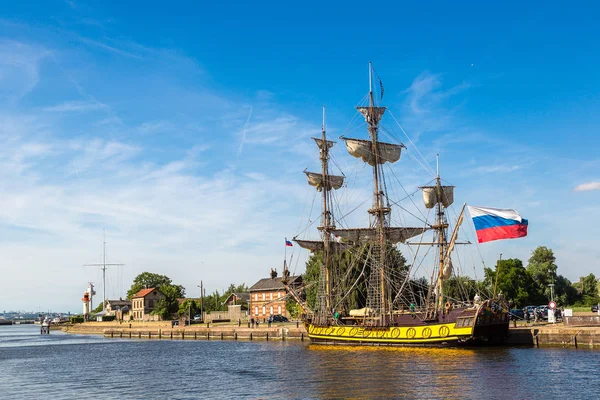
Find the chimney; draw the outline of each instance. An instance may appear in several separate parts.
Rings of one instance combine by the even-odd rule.
[[[277,277],[277,273],[276,269],[271,268],[271,272],[270,273],[271,279],[275,279]]]

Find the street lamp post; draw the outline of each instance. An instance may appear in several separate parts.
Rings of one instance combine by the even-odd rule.
[[[201,312],[200,314],[203,322],[204,319],[203,310],[203,300],[204,296],[203,281],[202,281],[199,283],[201,284],[196,286],[200,288],[201,300]]]
[[[554,274],[551,268],[549,271],[551,275],[551,281],[552,283],[548,285],[550,287],[551,293],[551,301],[554,301],[553,295],[554,291]]]

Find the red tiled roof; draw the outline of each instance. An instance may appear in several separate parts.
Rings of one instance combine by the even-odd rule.
[[[151,293],[151,292],[155,290],[155,288],[146,288],[148,289],[143,289],[141,290],[133,296],[133,298],[137,298],[144,297]]]

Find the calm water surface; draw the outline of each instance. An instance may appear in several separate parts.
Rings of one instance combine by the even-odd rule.
[[[448,398],[508,399],[543,398],[591,399],[600,397],[600,352],[581,349],[532,349],[508,348],[474,349],[371,348],[318,346],[293,342],[175,341],[111,340],[96,336],[69,335],[54,331],[48,336],[40,336],[38,325],[0,326],[0,399],[194,399],[227,398]]]

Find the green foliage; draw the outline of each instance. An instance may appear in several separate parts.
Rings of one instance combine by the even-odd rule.
[[[302,309],[298,303],[289,297],[286,301],[286,309],[292,319],[298,319],[299,317],[302,313]]]
[[[522,261],[518,259],[507,259],[499,261],[495,269],[488,268],[484,268],[485,278],[486,281],[492,283],[491,287],[496,289],[496,293],[502,292],[505,298],[513,301],[516,307],[520,308],[532,304],[541,304],[546,302],[545,298],[541,297],[536,285],[532,277],[524,267]]]
[[[572,304],[576,302],[579,296],[578,295],[577,289],[573,286],[569,280],[561,275],[558,275],[554,281],[555,287],[555,301],[560,305],[567,305]]]
[[[116,319],[116,316],[112,315],[106,315],[102,317],[102,321],[108,322],[113,321]]]
[[[173,285],[171,279],[164,275],[148,272],[144,272],[138,275],[137,275],[127,293],[127,298],[130,299],[141,290],[147,288],[158,288],[165,294],[166,287],[173,286],[176,288],[177,294],[176,298],[180,298],[185,297],[185,289],[180,285]]]
[[[338,305],[339,310],[346,310],[366,307],[367,283],[371,270],[370,245],[367,244],[359,248],[354,248],[331,256],[330,276],[332,281],[339,283],[332,286],[333,303]],[[323,258],[323,252],[316,252],[311,255],[306,264],[306,271],[303,277],[304,284],[313,284],[305,290],[306,301],[309,308],[314,309],[316,301]],[[399,286],[402,275],[408,268],[406,260],[399,250],[393,246],[388,246],[387,251],[387,259],[391,274],[397,281],[392,282],[392,286]]]
[[[527,271],[535,282],[536,289],[541,299],[542,295],[545,299],[550,299],[551,295],[551,291],[548,285],[552,283],[556,276],[558,266],[554,263],[556,259],[552,250],[544,246],[538,246],[532,253],[532,254],[528,261]],[[559,295],[564,293],[556,293]]]
[[[188,299],[184,301],[179,305],[178,314],[180,316],[188,316],[188,312],[191,319],[195,315],[200,313],[200,301],[197,301],[192,299]]]
[[[484,293],[487,294],[490,292],[489,288],[485,283],[485,281],[478,281],[467,276],[453,276],[443,282],[443,292],[445,297],[454,301],[472,301],[476,294],[480,294]],[[425,278],[425,284],[427,284],[427,280]]]
[[[598,281],[594,274],[590,273],[589,275],[580,278],[580,281],[577,286],[579,287],[581,295],[579,300],[576,304],[583,306],[589,306],[600,303],[600,298],[598,290]]]
[[[103,309],[103,304],[101,303],[93,310],[92,310],[91,314],[95,314],[101,312]]]
[[[162,319],[166,320],[170,319],[171,315],[178,312],[179,306],[177,299],[185,297],[185,290],[183,286],[173,284],[171,279],[164,275],[147,272],[143,272],[136,277],[127,293],[127,298],[130,299],[141,290],[147,288],[154,288],[158,289],[165,295],[164,299],[159,300],[155,308],[150,314],[159,315]]]
[[[72,316],[70,317],[70,321],[72,324],[79,323],[83,323],[84,321],[84,317],[82,316]]]
[[[155,307],[150,314],[154,315],[158,315],[162,320],[171,320],[171,314],[177,311],[177,308],[173,306],[171,302],[165,298],[158,301]],[[175,309],[175,311],[172,310]]]

